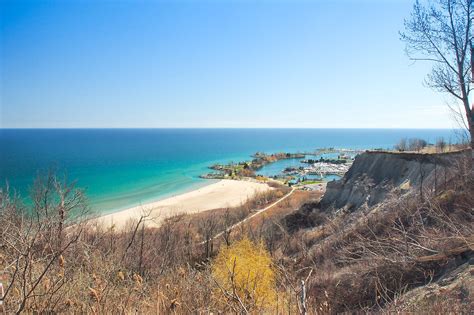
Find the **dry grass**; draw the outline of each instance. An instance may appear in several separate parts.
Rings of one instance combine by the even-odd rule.
[[[287,193],[287,188],[280,187],[260,196],[235,209],[218,209],[192,215],[180,215],[165,220],[160,228],[148,228],[146,212],[139,222],[130,222],[127,229],[120,231],[80,223],[69,229],[61,229],[63,222],[60,213],[65,211],[64,204],[82,208],[82,203],[50,203],[46,214],[40,201],[37,205],[41,216],[24,216],[26,208],[4,191],[1,195],[0,223],[3,228],[0,240],[0,265],[3,275],[2,281],[7,290],[5,306],[7,312],[25,311],[29,312],[132,313],[222,313],[231,309],[230,305],[223,302],[210,267],[220,248],[230,246],[244,237],[256,242],[263,241],[270,255],[275,272],[275,289],[278,304],[265,312],[298,313],[302,310],[300,281],[306,279],[308,313],[330,313],[350,311],[417,310],[412,306],[403,308],[397,303],[406,291],[434,280],[449,268],[457,266],[472,255],[474,187],[464,182],[451,184],[453,189],[427,196],[422,204],[416,195],[386,200],[379,208],[353,213],[324,213],[312,208],[308,215],[314,227],[288,230],[284,219],[308,201],[320,199],[318,193],[298,191],[281,203],[217,239],[211,237],[251,214],[253,209],[261,209]],[[449,304],[434,303],[431,310],[435,312],[449,308],[464,311],[473,304],[452,300]],[[38,189],[38,200],[56,200],[43,197],[53,189],[52,185],[49,189]]]
[[[6,312],[26,311],[31,312],[129,313],[139,310],[144,313],[185,313],[218,312],[224,307],[220,298],[215,295],[216,286],[210,274],[209,262],[216,254],[220,246],[235,241],[230,235],[216,241],[202,242],[251,214],[252,210],[262,208],[289,192],[288,188],[282,187],[258,195],[239,207],[232,209],[219,209],[193,215],[179,215],[165,220],[159,228],[148,228],[146,212],[139,221],[130,221],[127,229],[116,231],[112,228],[105,229],[100,226],[92,226],[85,220],[65,229],[61,227],[68,222],[60,213],[70,214],[74,210],[70,207],[83,207],[85,200],[67,197],[65,203],[56,202],[60,186],[54,186],[55,179],[52,177],[40,183],[37,191],[37,206],[30,215],[25,215],[28,210],[18,200],[11,198],[8,191],[2,191],[1,198],[0,222],[2,227],[0,249],[0,266],[2,274],[2,282],[6,288],[5,305]]]
[[[462,185],[462,189],[452,190],[430,198],[421,204],[416,196],[388,201],[377,210],[366,213],[359,213],[359,217],[342,213],[336,216],[327,215],[327,221],[318,227],[308,230],[302,230],[293,234],[294,241],[283,256],[299,257],[296,263],[289,263],[287,267],[295,272],[305,266],[314,270],[309,286],[310,303],[317,309],[328,304],[333,311],[340,312],[358,310],[377,310],[391,303],[407,290],[428,283],[442,274],[449,268],[467,261],[472,255],[474,247],[474,211],[472,207],[474,203],[474,190]],[[473,302],[456,307],[466,310]]]

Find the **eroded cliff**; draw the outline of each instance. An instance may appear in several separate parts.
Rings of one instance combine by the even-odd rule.
[[[367,208],[373,207],[383,201],[390,195],[400,196],[409,193],[429,193],[444,188],[453,175],[460,166],[461,156],[466,153],[465,151],[431,154],[390,152],[380,151],[367,151],[357,156],[352,166],[342,179],[328,183],[326,191],[320,202],[314,203],[308,203],[302,206],[300,210],[288,216],[285,221],[290,230],[310,227],[318,224],[317,219],[313,216],[314,212],[329,212],[342,210],[352,212],[362,207]]]
[[[355,210],[363,205],[372,206],[384,200],[387,194],[396,191],[402,192],[421,188],[425,191],[432,191],[444,185],[451,176],[450,170],[459,159],[456,159],[462,152],[450,153],[430,154],[402,153],[369,151],[357,156],[352,166],[341,180],[328,183],[326,192],[320,204],[322,210],[346,208],[351,211]]]

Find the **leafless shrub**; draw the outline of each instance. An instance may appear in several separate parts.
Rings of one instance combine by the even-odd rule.
[[[208,262],[212,260],[218,249],[244,237],[257,241],[264,240],[277,269],[278,312],[328,313],[355,310],[378,310],[391,304],[413,286],[429,282],[471,249],[474,234],[472,206],[474,195],[472,188],[461,180],[453,182],[465,169],[464,162],[459,161],[459,165],[450,169],[449,184],[436,191],[427,192],[422,203],[415,193],[387,199],[381,208],[361,210],[357,213],[313,213],[309,217],[317,223],[314,228],[296,230],[290,233],[281,222],[283,214],[261,215],[258,220],[249,221],[219,238],[213,238],[250,214],[252,210],[263,208],[281,195],[278,191],[260,196],[235,209],[223,209],[191,215],[180,215],[165,219],[159,228],[147,228],[147,213],[121,231],[111,227],[85,225],[77,221],[72,226],[68,218],[78,209],[86,209],[81,202],[69,202],[76,199],[74,189],[66,189],[64,184],[38,188],[34,215],[26,215],[28,208],[20,203],[16,197],[5,190],[0,194],[0,243],[0,260],[6,292],[5,311],[111,313],[127,313],[136,310],[146,313],[219,313],[230,308],[215,296],[217,288],[211,277]],[[62,193],[70,191],[63,199],[50,197],[53,190]]]
[[[406,139],[408,138],[402,138],[394,147],[394,149],[401,152],[408,151],[415,151],[419,152],[420,151],[427,146],[427,142],[425,140],[417,138],[412,138]]]
[[[28,213],[26,208],[22,205],[19,199],[11,195],[8,187],[0,191],[0,209],[1,243],[2,271],[6,284],[4,298],[7,311],[21,312],[27,308],[41,312],[54,310],[61,300],[61,292],[69,279],[70,275],[67,265],[66,255],[79,241],[85,225],[81,222],[65,229],[69,216],[85,214],[87,210],[82,192],[74,189],[74,185],[61,181],[50,172],[45,177],[38,177],[35,183],[32,194],[33,206],[32,212]]]
[[[447,146],[447,144],[444,138],[443,137],[439,137],[436,142],[436,146],[437,152],[441,153],[444,152]]]
[[[408,149],[408,139],[406,138],[401,138],[398,143],[394,146],[395,150],[402,152],[407,151]]]
[[[474,242],[472,238],[474,217],[472,206],[474,202],[472,191],[461,185],[457,190],[449,191],[436,195],[428,195],[422,204],[415,195],[404,199],[394,200],[381,210],[362,216],[348,227],[346,220],[335,219],[326,224],[334,232],[315,236],[320,239],[314,243],[306,264],[317,270],[315,277],[320,280],[310,282],[308,295],[312,297],[312,305],[322,305],[325,292],[329,295],[330,306],[335,312],[342,311],[380,308],[391,302],[411,287],[431,281],[446,268],[446,263],[470,251]],[[337,271],[329,278],[323,275],[331,274],[328,270]]]

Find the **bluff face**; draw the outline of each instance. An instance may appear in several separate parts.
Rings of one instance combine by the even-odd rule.
[[[354,211],[363,205],[373,206],[384,200],[388,193],[396,191],[403,193],[412,189],[434,190],[444,185],[451,176],[450,168],[455,164],[460,153],[424,154],[368,151],[357,156],[352,166],[341,180],[328,183],[326,192],[320,203],[321,210],[345,208],[350,211]]]
[[[416,191],[428,192],[443,188],[453,175],[453,168],[459,164],[460,158],[465,152],[457,152],[430,154],[376,151],[367,151],[357,156],[351,167],[342,179],[328,183],[325,194],[319,203],[308,203],[302,206],[300,210],[286,217],[287,226],[291,229],[309,227],[318,223],[308,217],[313,212],[329,212],[339,210],[353,212],[362,207],[372,207],[383,201],[390,194],[399,195]]]
[[[290,257],[298,264],[296,269],[312,268],[315,281],[308,281],[308,295],[316,299],[324,291],[334,313],[349,313],[372,312],[384,309],[383,313],[399,312],[444,313],[457,308],[460,313],[472,311],[473,282],[468,280],[473,271],[474,236],[474,186],[465,175],[469,170],[469,151],[435,154],[425,154],[369,151],[357,156],[352,166],[341,180],[328,183],[326,192],[320,202],[307,203],[283,219],[283,223],[294,238],[285,239]],[[444,311],[438,306],[451,298]],[[380,300],[381,292],[390,292]],[[292,248],[292,240],[298,241]]]
[[[326,191],[320,205],[321,210],[340,209],[344,208],[349,211],[354,211],[364,205],[371,207],[383,201],[389,193],[400,194],[415,189],[419,191],[433,191],[444,186],[452,176],[452,169],[459,160],[460,155],[464,152],[441,153],[433,154],[388,152],[368,151],[357,156],[352,166],[342,179],[328,183]]]

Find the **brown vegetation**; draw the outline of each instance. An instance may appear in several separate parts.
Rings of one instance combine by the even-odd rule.
[[[179,313],[221,311],[229,308],[216,293],[216,283],[211,271],[211,262],[221,246],[230,245],[249,233],[255,241],[264,239],[260,231],[246,232],[247,226],[240,226],[238,231],[227,231],[222,238],[213,240],[213,236],[250,215],[254,210],[263,208],[289,192],[287,187],[279,187],[261,194],[239,207],[232,209],[219,209],[194,215],[181,215],[166,219],[160,228],[148,228],[146,212],[137,222],[130,221],[127,229],[115,231],[114,227],[106,229],[100,226],[93,226],[85,220],[87,208],[81,191],[50,174],[36,181],[32,207],[23,205],[8,189],[2,190],[0,196],[0,221],[2,228],[0,240],[0,265],[2,276],[0,280],[5,287],[4,302],[5,312],[52,312],[129,313],[138,310],[142,312],[166,312]],[[75,224],[65,228],[71,218],[75,218]],[[298,206],[289,200],[288,206]],[[283,203],[274,207],[285,208]]]
[[[278,187],[234,209],[218,209],[192,215],[181,215],[166,219],[159,228],[147,227],[147,213],[138,221],[130,222],[127,229],[118,231],[88,225],[83,221],[63,229],[71,215],[86,211],[81,192],[51,177],[37,182],[33,207],[25,207],[7,191],[2,191],[0,217],[2,232],[0,240],[0,265],[5,293],[5,311],[112,313],[220,313],[224,312],[275,313],[329,313],[349,311],[378,311],[382,310],[439,312],[450,308],[467,312],[472,308],[472,297],[462,298],[452,292],[450,301],[426,303],[418,308],[405,297],[405,292],[435,281],[446,272],[472,259],[474,236],[473,221],[474,187],[461,176],[438,191],[426,191],[424,200],[417,197],[418,190],[396,197],[388,197],[382,204],[351,213],[344,211],[311,213],[312,226],[301,225],[289,230],[284,223],[284,217],[299,208],[306,201],[320,197],[315,193],[298,191],[270,209],[231,230],[231,226],[288,193],[288,188]],[[253,278],[236,278],[242,275],[242,265],[227,264],[233,260],[259,264],[263,274],[269,275],[261,295],[251,289],[251,284],[260,284],[260,273]],[[464,292],[474,292],[462,282],[455,288]],[[262,296],[272,297],[272,303],[261,302]],[[467,172],[466,167],[453,168],[453,172]],[[235,249],[242,239],[249,240],[239,249]],[[262,260],[253,260],[248,257],[259,256],[255,252],[261,253]],[[219,261],[223,262],[220,272],[215,272]],[[221,238],[212,237],[223,231]]]
[[[441,301],[442,295],[434,303],[425,303],[419,306],[400,303],[405,292],[437,280],[447,272],[461,265],[468,265],[474,254],[474,224],[474,187],[466,175],[470,171],[466,166],[469,162],[459,158],[451,167],[454,176],[443,189],[432,190],[427,182],[423,188],[425,198],[421,201],[418,188],[404,195],[395,194],[374,207],[362,208],[355,212],[341,210],[334,212],[319,211],[315,208],[300,217],[312,223],[310,228],[304,229],[293,228],[293,244],[283,256],[297,258],[296,262],[288,261],[288,268],[298,275],[298,271],[306,267],[314,270],[308,284],[308,304],[315,309],[329,309],[333,312],[356,311],[373,311],[387,309],[398,311],[413,311],[429,313],[438,313],[442,309],[446,311],[450,309],[468,313],[473,306],[472,295],[474,291],[472,284],[458,284],[457,293],[453,292],[450,296],[456,296],[448,301]],[[293,214],[291,224],[299,225],[299,218]],[[298,277],[304,277],[304,271]],[[464,296],[460,301],[457,296]]]

